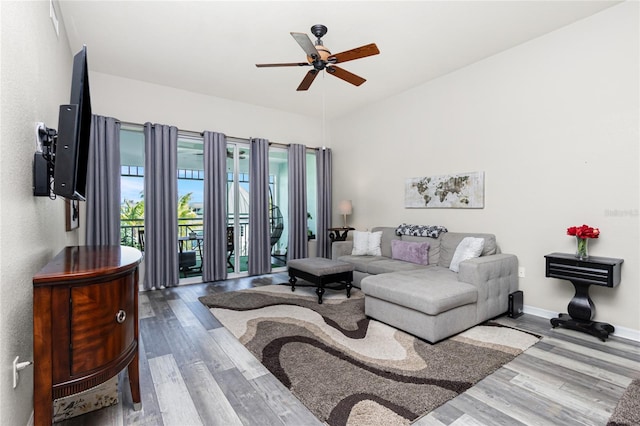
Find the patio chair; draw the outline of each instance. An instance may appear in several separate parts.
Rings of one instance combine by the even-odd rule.
[[[234,227],[232,226],[228,226],[227,229],[227,263],[228,267],[234,270],[234,265],[231,261],[231,259],[234,253]]]
[[[185,278],[187,277],[187,273],[197,264],[196,257],[196,251],[184,251],[179,253],[179,270],[183,273]]]
[[[274,258],[283,265],[286,265],[286,254],[274,254],[273,251],[274,246],[277,244],[281,237],[284,229],[284,221],[283,216],[278,206],[272,206],[270,213],[270,233],[271,255]]]
[[[278,206],[272,206],[270,213],[270,238],[271,250],[277,244],[283,232],[284,228],[284,223],[283,216]]]
[[[144,229],[140,229],[139,231],[138,229],[138,244],[140,251],[144,253],[145,241]]]

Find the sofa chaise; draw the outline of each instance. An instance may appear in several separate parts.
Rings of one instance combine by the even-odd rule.
[[[448,232],[443,228],[437,232],[431,232],[429,237],[417,227],[403,224],[399,227],[376,227],[368,235],[380,238],[379,252],[362,255],[354,252],[354,240],[334,242],[332,246],[332,258],[354,264],[353,285],[360,288],[365,295],[365,314],[378,320],[434,343],[506,312],[508,308],[509,294],[518,289],[518,261],[516,255],[500,253],[494,234]],[[462,246],[470,242],[480,244],[474,257],[459,262]]]

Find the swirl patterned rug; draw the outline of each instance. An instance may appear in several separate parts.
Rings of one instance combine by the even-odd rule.
[[[233,334],[319,419],[330,425],[397,425],[408,424],[463,392],[538,341],[536,336],[494,324],[482,324],[437,344],[431,344],[364,316],[364,295],[354,287],[350,300],[343,292],[327,291],[320,306],[313,288],[297,287],[293,293],[288,285],[272,285],[250,289],[206,296],[199,298],[223,325]]]

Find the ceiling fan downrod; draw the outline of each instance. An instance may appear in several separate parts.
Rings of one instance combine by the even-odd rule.
[[[317,39],[315,43],[315,47],[319,56],[314,56],[310,62],[317,71],[321,71],[325,69],[328,63],[328,59],[331,53],[323,44],[321,39],[328,31],[327,27],[321,24],[316,24],[311,27],[311,32]]]
[[[311,27],[311,33],[316,36],[317,40],[316,41],[316,45],[323,45],[321,38],[326,34],[328,30],[326,26],[320,24],[316,24]]]

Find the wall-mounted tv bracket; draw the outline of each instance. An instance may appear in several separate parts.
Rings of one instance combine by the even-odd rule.
[[[56,129],[48,128],[43,124],[39,123],[37,127],[37,136],[39,140],[40,151],[35,152],[33,164],[33,192],[34,196],[47,196],[54,198],[51,188],[54,170],[55,156],[55,149],[57,138],[57,133]]]
[[[55,143],[57,140],[57,130],[43,126],[38,129],[38,131],[40,138],[40,142],[42,147],[42,151],[46,158],[52,162],[54,161],[55,155]]]

